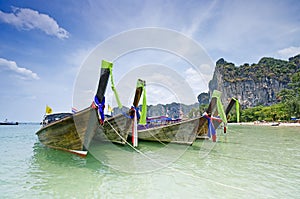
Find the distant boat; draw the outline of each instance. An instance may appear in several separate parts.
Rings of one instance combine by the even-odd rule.
[[[6,119],[5,121],[1,122],[0,121],[0,125],[17,125],[20,123],[16,122],[9,121]]]
[[[44,125],[36,133],[41,143],[48,147],[56,149],[63,150],[83,156],[87,156],[87,151],[92,140],[97,131],[103,131],[102,125],[100,125],[99,117],[98,112],[98,107],[92,106],[81,111],[74,113],[76,114],[64,113],[46,115],[42,123]],[[98,101],[102,102],[107,85],[110,73],[110,69],[106,66],[112,64],[103,60],[102,63],[101,72],[96,96],[95,97]]]
[[[271,126],[279,126],[280,125],[279,121],[278,123],[272,123]]]

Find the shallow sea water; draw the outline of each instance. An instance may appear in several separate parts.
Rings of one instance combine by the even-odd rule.
[[[85,159],[69,153],[47,148],[40,144],[35,133],[40,127],[39,125],[19,125],[17,126],[0,126],[0,148],[2,152],[0,164],[0,198],[184,198],[300,198],[300,127],[282,127],[230,125],[226,137],[219,132],[218,143],[213,143],[208,140],[199,140],[191,146],[145,142],[140,142],[136,151],[129,146],[120,146],[107,143],[94,142],[90,148],[90,152]]]

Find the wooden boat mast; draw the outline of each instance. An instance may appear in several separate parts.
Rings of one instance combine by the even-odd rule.
[[[143,86],[137,86],[134,99],[133,104],[134,107],[137,107],[141,97],[141,95],[143,91]],[[145,81],[144,81],[140,79],[138,79],[138,83],[136,84],[144,85],[145,87]]]
[[[216,110],[217,112],[216,107],[217,100],[214,96],[211,100],[211,101],[206,111],[207,114],[211,116]]]
[[[143,84],[145,87],[145,81],[144,81],[140,79],[137,80],[137,85],[135,94],[133,103],[133,107],[136,108],[137,108],[138,105],[143,91]],[[135,110],[131,108],[129,112],[129,114],[131,117],[134,116],[135,112]]]
[[[228,117],[228,115],[233,106],[236,104],[236,101],[233,99],[232,98],[228,105],[225,111],[226,116]]]
[[[104,62],[103,64],[102,62],[102,65],[100,75],[97,91],[96,95],[100,103],[101,102],[102,102],[106,89],[108,82],[108,81],[110,74],[110,68],[106,67],[103,67]],[[110,62],[109,64],[111,64]]]

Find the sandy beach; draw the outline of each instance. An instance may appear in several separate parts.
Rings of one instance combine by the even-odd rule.
[[[253,126],[251,125],[256,126],[271,126],[279,123],[278,127],[279,126],[286,127],[300,127],[300,123],[293,123],[277,122],[243,122],[239,123],[229,123],[229,125],[249,125]]]

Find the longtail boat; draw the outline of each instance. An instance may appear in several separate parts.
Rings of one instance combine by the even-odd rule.
[[[230,101],[224,113],[221,104],[220,97],[221,93],[217,91],[215,91],[212,99],[207,110],[203,115],[204,116],[200,119],[201,127],[200,132],[197,137],[198,138],[206,138],[212,136],[213,140],[216,140],[215,129],[218,129],[222,122],[224,123],[224,133],[226,133],[226,129],[227,129],[226,125],[229,118],[229,113],[232,109],[234,105],[236,106],[237,122],[239,122],[239,103],[237,99],[233,98]],[[222,116],[223,114],[223,118],[218,117],[219,113],[220,111]],[[217,105],[218,101],[220,103]]]
[[[125,144],[132,127],[133,123],[134,116],[137,112],[138,114],[137,108],[146,82],[138,78],[133,105],[126,113],[115,115],[117,116],[110,117],[105,119],[103,123],[103,127],[104,131],[96,134],[95,139],[98,140],[103,141],[107,141],[118,144]]]
[[[97,131],[101,131],[102,127],[100,124],[97,108],[99,108],[95,106],[91,106],[74,114],[63,113],[46,115],[43,121],[42,126],[36,133],[41,143],[47,147],[66,151],[77,154],[82,156],[86,156],[90,143],[94,136]],[[97,92],[94,100],[102,102],[104,98],[104,94],[107,86],[108,80],[110,73],[110,69],[106,66],[110,64],[110,63],[103,60],[102,63],[100,77]]]
[[[223,118],[211,117],[212,114],[219,110],[219,112],[224,112],[222,108],[217,106],[220,100],[219,95],[222,94],[218,91],[214,91],[213,95],[206,114],[202,116],[191,119],[186,120],[168,121],[158,126],[153,127],[151,123],[146,125],[140,125],[138,132],[138,136],[139,140],[152,141],[161,142],[182,144],[191,145],[199,135],[207,135],[208,133],[209,119],[213,118],[213,123],[216,123],[215,126],[219,126]],[[213,137],[213,141],[215,141],[214,136],[214,132],[210,132],[209,137],[211,133]]]

